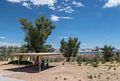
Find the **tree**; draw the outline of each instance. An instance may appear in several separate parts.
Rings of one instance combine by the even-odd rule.
[[[103,49],[103,56],[105,61],[111,61],[113,56],[114,56],[113,49],[114,51],[114,47],[109,46],[105,45]]]
[[[21,53],[25,53],[29,51],[28,50],[25,44],[21,45],[19,52]]]
[[[12,57],[11,53],[14,53],[19,52],[20,47],[14,46],[1,46],[0,49],[0,59],[4,60],[8,60],[10,57],[11,61],[13,57]]]
[[[6,46],[2,46],[1,48],[0,46],[1,52],[0,57],[1,55],[2,59],[6,60],[7,55],[6,52],[7,51]]]
[[[35,52],[39,53],[37,52],[44,52],[45,49],[44,49],[46,41],[48,37],[52,32],[54,30],[55,26],[51,21],[51,20],[48,19],[43,16],[41,17],[37,19],[36,18],[35,25],[31,24],[33,23],[27,21],[26,19],[22,18],[19,19],[20,24],[24,27],[21,28],[24,30],[25,34],[25,39],[24,39],[26,43],[26,47],[27,47],[29,51]]]
[[[68,63],[71,59],[69,58],[73,57],[77,57],[76,56],[79,50],[80,44],[80,43],[77,38],[69,38],[68,42],[67,40],[66,42],[63,38],[61,41],[61,44],[60,51],[65,54],[63,54],[64,56],[65,58],[66,56],[66,60]]]
[[[45,45],[44,46],[44,52],[54,52],[55,50],[56,49],[52,48],[52,45],[47,44]]]

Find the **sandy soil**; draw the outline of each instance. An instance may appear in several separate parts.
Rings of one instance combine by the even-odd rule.
[[[95,68],[89,65],[81,64],[83,65],[79,66],[75,63],[65,63],[65,65],[62,65],[62,63],[58,63],[56,64],[52,64],[50,65],[54,65],[57,67],[53,67],[48,69],[41,72],[30,72],[23,70],[25,71],[20,72],[20,71],[18,72],[14,70],[7,70],[5,69],[16,68],[18,67],[14,65],[0,65],[0,75],[2,72],[9,73],[14,73],[10,75],[7,75],[7,77],[10,77],[22,80],[29,81],[120,81],[120,65],[117,63],[107,63],[103,65],[101,64],[100,63],[99,67]],[[14,74],[15,72],[17,74]]]
[[[11,65],[9,64],[8,66],[8,61],[0,61],[0,76],[4,76],[9,75],[23,73],[21,72],[17,72],[17,73],[13,71],[8,70],[6,69],[15,68],[19,67],[15,65]],[[22,65],[21,67],[23,67]]]

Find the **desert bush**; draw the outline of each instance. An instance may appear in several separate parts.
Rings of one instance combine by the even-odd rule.
[[[113,51],[115,48],[114,47],[105,45],[103,49],[102,48],[103,52],[103,57],[106,62],[113,61],[114,52]]]
[[[98,67],[99,65],[99,61],[95,62],[93,62],[90,64],[94,67]]]
[[[94,78],[97,78],[96,74],[95,76],[94,74]]]
[[[98,75],[98,79],[100,79],[100,75]]]
[[[82,59],[81,56],[78,56],[76,60],[79,66],[80,65],[81,65],[83,61],[83,57]]]
[[[88,54],[88,56],[86,55],[81,55],[83,56],[80,55],[76,57],[78,58],[76,60],[78,64],[82,64],[80,63],[85,62],[85,65],[90,64],[94,66],[97,66],[98,65],[101,58],[99,55],[94,55],[93,57],[91,56],[90,58]]]
[[[87,64],[93,62],[94,60],[88,57],[82,56],[80,56],[82,55],[78,56],[76,60],[77,60],[78,63],[82,62],[86,62]]]
[[[120,62],[120,52],[118,50],[115,55],[116,55],[115,61],[116,60],[118,62]]]
[[[109,79],[109,77],[105,78],[108,79]]]
[[[110,65],[108,68],[108,70],[112,68],[113,67],[115,66]]]
[[[89,75],[88,78],[91,79],[94,77],[91,75]]]
[[[49,60],[48,60],[50,63],[55,62],[60,62],[64,60],[63,58],[49,58]]]
[[[55,77],[56,80],[59,78]]]
[[[67,80],[67,78],[64,78],[64,80]]]
[[[115,66],[113,69],[114,70],[116,70]]]

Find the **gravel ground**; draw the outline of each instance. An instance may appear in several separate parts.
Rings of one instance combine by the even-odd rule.
[[[28,72],[28,70],[31,70],[29,69],[28,68],[26,72],[26,70],[21,70],[23,71],[19,74],[15,74],[7,76],[13,78],[14,78],[26,81],[120,81],[120,64],[118,63],[112,63],[100,64],[98,68],[97,66],[96,68],[88,64],[88,65],[83,64],[80,66],[79,66],[75,63],[65,63],[65,65],[62,65],[62,63],[55,63],[57,64],[52,64],[50,65],[55,65],[55,67],[50,68],[41,72],[33,72],[35,71],[31,72],[32,71]],[[2,67],[12,68],[12,67],[14,68],[17,66],[9,65],[3,65],[5,66],[0,66],[0,71],[6,72],[7,70],[4,70]],[[14,72],[14,70],[8,70],[8,72]],[[2,71],[1,68],[3,69]]]

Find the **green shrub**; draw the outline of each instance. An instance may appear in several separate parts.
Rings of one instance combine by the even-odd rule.
[[[108,68],[108,70],[112,68],[114,66],[110,65]]]
[[[83,60],[79,55],[76,60],[79,66],[80,65],[81,65],[83,61]]]
[[[64,80],[67,80],[67,78],[64,78]]]
[[[98,67],[99,66],[99,62],[97,61],[98,62],[93,62],[90,64],[94,67]]]
[[[88,78],[91,79],[94,77],[91,75],[89,75]]]
[[[96,74],[95,76],[94,74],[94,78],[97,78]]]
[[[100,79],[100,75],[98,75],[98,79]]]
[[[120,62],[120,52],[118,51],[116,52],[116,56],[115,60],[118,62]]]
[[[109,79],[109,77],[105,78],[108,79]]]
[[[102,48],[103,52],[103,57],[106,62],[109,62],[115,60],[113,59],[114,53],[113,51],[115,48],[111,46],[105,45],[103,49]]]
[[[116,68],[113,68],[113,70],[116,70]]]

